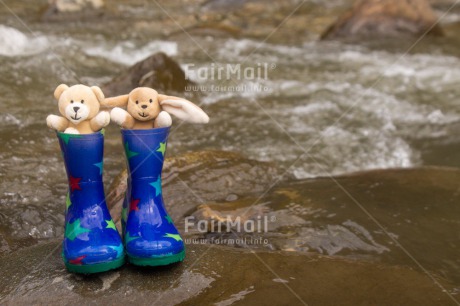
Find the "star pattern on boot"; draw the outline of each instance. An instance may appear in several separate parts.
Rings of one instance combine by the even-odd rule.
[[[156,151],[156,152],[160,152],[162,154],[163,158],[166,150],[166,143],[164,142],[160,142],[160,146],[159,147]]]
[[[100,171],[100,175],[102,175],[103,171],[103,161],[101,161],[101,162],[93,164],[94,166],[98,167]]]
[[[125,243],[127,244],[131,241],[137,239],[141,238],[138,236],[131,236],[129,232],[130,231],[128,231],[125,236]]]
[[[66,210],[68,210],[68,209],[72,204],[71,200],[70,199],[70,193],[68,192],[66,196]]]
[[[81,188],[79,184],[79,183],[81,179],[82,178],[76,178],[72,176],[70,176],[69,181],[70,181],[69,185],[70,183],[71,192],[73,192],[75,190],[81,190]]]
[[[69,262],[70,264],[77,265],[81,265],[83,264],[82,260],[87,257],[85,256],[87,255],[83,255],[81,256],[80,256],[74,259],[70,259]]]
[[[177,241],[182,241],[182,239],[180,235],[179,234],[175,234],[167,233],[162,237],[172,238]]]
[[[140,201],[140,199],[134,199],[132,198],[130,202],[130,211],[139,211],[138,205]]]
[[[173,223],[172,218],[168,215],[166,215],[165,218],[169,224],[172,224]]]
[[[91,230],[86,228],[81,227],[80,220],[79,218],[72,223],[68,222],[66,225],[65,232],[65,237],[72,241],[78,236],[81,234],[88,232],[92,231]]]
[[[116,231],[117,230],[115,224],[113,220],[106,220],[105,219],[106,225],[107,223],[106,228],[110,228]]]
[[[125,223],[127,220],[127,207],[123,207],[122,210],[122,219]]]
[[[138,155],[139,153],[132,151],[129,149],[129,145],[127,141],[125,144],[125,152],[128,159],[132,158],[133,157]]]
[[[114,246],[114,250],[118,253],[117,254],[116,258],[118,258],[122,257],[124,253],[124,249],[123,244],[121,244],[119,245],[115,247]]]
[[[157,177],[159,178],[154,182],[148,184],[155,188],[156,193],[154,194],[157,196],[162,193],[161,184],[161,177]]]
[[[66,145],[68,144],[70,139],[73,138],[81,138],[82,136],[78,134],[73,134],[59,133],[58,136],[63,140]]]

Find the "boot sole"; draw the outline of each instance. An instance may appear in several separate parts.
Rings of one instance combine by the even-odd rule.
[[[110,262],[88,265],[74,265],[67,263],[65,265],[69,272],[84,274],[90,274],[103,272],[118,268],[122,266],[125,262],[125,257],[120,258]]]
[[[183,261],[185,257],[185,250],[183,250],[183,251],[177,254],[172,255],[168,256],[157,257],[145,258],[133,257],[128,255],[128,262],[134,265],[141,266],[161,266],[168,265],[174,263]]]

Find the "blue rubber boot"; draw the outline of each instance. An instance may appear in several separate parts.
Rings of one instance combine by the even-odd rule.
[[[108,210],[105,199],[102,177],[103,167],[103,154],[104,136],[102,132],[90,134],[68,134],[57,132],[67,173],[69,185],[69,192],[66,199],[65,232],[62,255],[67,269],[71,272],[87,274],[101,272],[117,268],[124,264],[125,258],[122,241]]]
[[[127,161],[129,174],[128,179],[128,186],[122,214],[123,231],[125,248],[129,263],[141,266],[157,266],[166,265],[184,260],[185,254],[184,242],[165,209],[162,195],[161,174],[163,165],[167,139],[170,127],[140,130],[121,130]]]

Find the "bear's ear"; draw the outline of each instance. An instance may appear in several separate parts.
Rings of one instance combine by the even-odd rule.
[[[55,89],[54,94],[54,96],[58,101],[63,92],[69,88],[66,84],[61,84]]]
[[[91,89],[96,96],[98,100],[100,103],[104,101],[105,97],[102,91],[99,87],[95,86],[92,86]]]

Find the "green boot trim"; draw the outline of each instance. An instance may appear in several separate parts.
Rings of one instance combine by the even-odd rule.
[[[129,262],[134,265],[141,266],[161,266],[168,265],[174,263],[183,261],[185,257],[185,250],[183,250],[183,251],[177,254],[158,257],[142,258],[128,256],[128,262]]]

